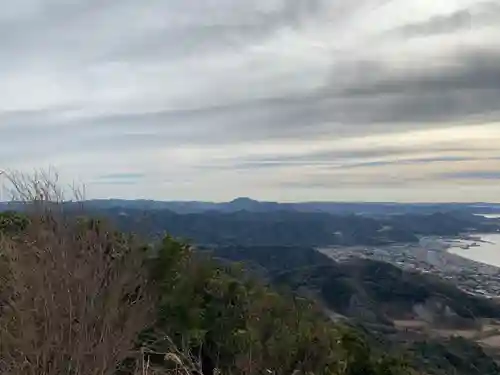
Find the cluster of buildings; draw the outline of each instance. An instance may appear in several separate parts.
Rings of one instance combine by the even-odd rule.
[[[377,247],[337,247],[318,249],[323,253],[338,261],[343,261],[354,258],[365,258],[387,262],[395,265],[403,269],[433,274],[453,283],[466,292],[491,298],[500,298],[500,268],[472,261],[448,252],[446,244],[438,239],[428,238],[423,240],[418,244],[406,244]]]

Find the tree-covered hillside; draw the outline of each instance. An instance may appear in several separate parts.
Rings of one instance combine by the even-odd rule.
[[[2,226],[0,242],[2,279],[0,327],[0,371],[7,374],[86,374],[138,373],[136,352],[147,359],[141,371],[153,373],[182,372],[212,374],[216,370],[223,374],[275,374],[401,375],[411,372],[400,363],[401,353],[387,357],[383,347],[370,347],[363,332],[349,326],[332,323],[312,301],[278,293],[259,281],[248,277],[240,270],[194,255],[189,247],[168,237],[157,243],[144,245],[133,236],[114,231],[100,221],[66,215],[50,210],[23,217],[10,213],[2,215]]]
[[[252,269],[258,266],[267,273],[268,279],[277,284],[285,284],[294,290],[307,289],[315,294],[333,310],[346,315],[354,315],[365,310],[377,319],[385,321],[401,318],[413,318],[416,314],[414,310],[415,306],[433,302],[437,305],[448,306],[447,311],[456,314],[455,321],[459,324],[477,318],[487,318],[500,319],[500,304],[491,300],[471,295],[461,290],[456,286],[435,276],[401,269],[389,263],[366,259],[355,259],[339,263],[312,248],[305,247],[267,246],[221,246],[211,248],[211,253],[220,258],[244,263]],[[443,317],[450,324],[454,319],[448,315]],[[353,299],[360,301],[354,309]]]
[[[433,329],[463,329],[480,330],[481,320],[498,320],[500,316],[500,306],[496,302],[467,294],[454,285],[431,275],[405,271],[391,264],[365,259],[336,262],[314,249],[305,247],[278,247],[268,246],[256,247],[234,246],[222,246],[209,249],[218,258],[235,261],[245,265],[249,271],[261,275],[275,285],[290,288],[299,294],[317,299],[337,317],[363,331],[372,346],[404,348],[412,354],[411,360],[415,367],[428,374],[492,375],[500,373],[500,367],[475,342],[458,337],[447,339],[430,335]],[[423,322],[431,331],[425,331],[400,329],[393,323],[400,320],[416,323]]]
[[[248,211],[244,210],[232,212],[209,211],[198,213],[181,214],[163,209],[150,210],[130,209],[117,207],[108,209],[91,208],[91,214],[111,218],[121,230],[139,232],[149,236],[160,236],[165,232],[199,245],[211,245],[226,246],[230,245],[251,246],[319,246],[340,245],[345,246],[358,245],[373,246],[397,243],[414,243],[419,241],[419,236],[454,236],[468,231],[491,232],[500,229],[500,223],[462,212],[435,213],[422,215],[410,214],[391,216],[369,217],[351,214],[335,214],[319,212],[303,212],[286,210],[263,212]]]

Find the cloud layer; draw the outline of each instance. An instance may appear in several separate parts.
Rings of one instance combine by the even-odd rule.
[[[271,200],[500,201],[500,8],[496,1],[450,0],[362,0],[351,2],[336,0],[193,0],[101,1],[19,0],[0,16],[0,168],[21,169],[55,166],[64,178],[85,182],[90,197],[227,200],[242,195]]]

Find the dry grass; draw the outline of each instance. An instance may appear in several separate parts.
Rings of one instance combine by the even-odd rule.
[[[12,188],[11,193],[14,201],[26,203],[31,222],[27,229],[15,237],[0,236],[0,248],[2,260],[0,307],[0,373],[8,375],[101,375],[114,374],[126,358],[137,358],[135,373],[143,374],[159,373],[150,366],[144,352],[135,351],[137,335],[154,322],[156,303],[155,288],[150,283],[144,263],[147,255],[139,243],[132,238],[119,235],[103,225],[90,221],[83,222],[65,214],[62,208],[63,192],[58,188],[57,179],[46,173],[37,173],[31,176],[11,172],[7,176]],[[187,360],[174,352],[165,358],[168,363],[174,359],[174,372],[188,374]],[[72,189],[73,196],[78,200],[82,199],[81,190]]]

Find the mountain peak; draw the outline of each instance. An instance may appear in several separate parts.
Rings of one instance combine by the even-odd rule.
[[[228,203],[235,204],[253,204],[260,203],[260,202],[247,197],[239,197]]]

